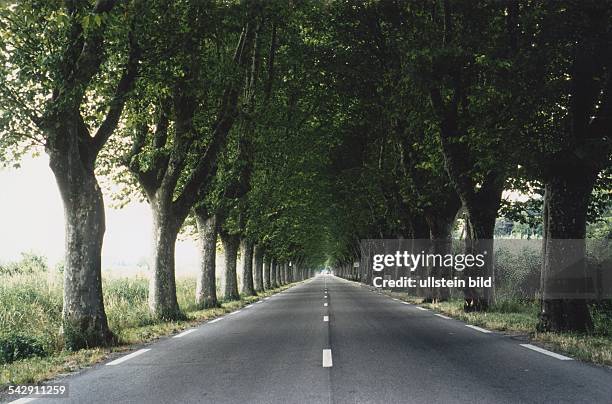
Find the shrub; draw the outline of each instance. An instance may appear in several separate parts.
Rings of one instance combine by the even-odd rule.
[[[17,360],[23,359],[35,356],[46,356],[46,352],[44,348],[44,344],[32,337],[26,336],[19,334],[10,334],[6,335],[0,335],[0,363],[11,363]]]
[[[32,253],[22,253],[22,258],[18,261],[12,262],[4,265],[0,265],[0,275],[8,275],[29,274],[47,272],[48,267],[46,258]]]

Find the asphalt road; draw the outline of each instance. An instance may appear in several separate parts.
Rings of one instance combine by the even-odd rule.
[[[496,333],[485,333],[464,324],[392,299],[350,282],[330,276],[321,276],[215,322],[206,324],[177,338],[167,338],[133,354],[57,381],[69,384],[69,397],[65,399],[35,399],[37,403],[387,403],[612,403],[612,370],[552,356],[521,346],[522,341]]]

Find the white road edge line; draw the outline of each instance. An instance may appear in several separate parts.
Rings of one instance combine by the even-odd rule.
[[[256,304],[262,303],[262,300],[260,300],[255,303]]]
[[[129,360],[135,357],[150,351],[150,349],[141,349],[139,350],[134,352],[128,355],[122,357],[106,364],[106,366],[114,366]]]
[[[428,311],[428,309],[418,306],[415,307],[418,309],[424,311]]]
[[[331,349],[323,349],[322,358],[322,366],[325,368],[331,367],[333,366],[332,355]]]
[[[242,309],[247,309],[252,307],[252,304],[250,304],[246,306]]]
[[[222,320],[224,318],[222,317],[218,318],[212,320],[207,323],[211,324],[209,323],[214,323]]]
[[[529,344],[520,344],[521,346],[541,353],[555,358],[561,360],[573,360],[573,358],[572,358],[552,352],[542,348]]]
[[[329,320],[329,316],[324,316],[323,320],[324,322],[328,322]]]
[[[324,303],[324,307],[327,307],[328,305],[328,303]]]
[[[449,319],[451,318],[444,315],[437,313],[434,315],[445,319]]]
[[[239,310],[237,310],[233,312],[231,312],[227,315],[231,315],[236,314],[242,311],[241,309]]]
[[[410,305],[410,303],[403,301],[401,303],[406,305]]]
[[[172,337],[175,338],[180,338],[193,332],[197,330],[195,329],[191,329],[187,330]]]
[[[491,333],[491,331],[477,326],[466,324],[466,327],[476,330],[483,333]]]
[[[36,400],[38,398],[34,397],[25,397],[9,402],[9,404],[23,404],[31,402]]]

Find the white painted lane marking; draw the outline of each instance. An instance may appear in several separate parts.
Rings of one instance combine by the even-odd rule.
[[[466,324],[466,327],[468,327],[472,329],[476,330],[483,333],[491,333],[491,331],[477,326]]]
[[[401,303],[406,305],[410,305],[410,303],[403,301]]]
[[[247,309],[252,307],[252,304],[250,304],[246,306],[242,309]]]
[[[425,311],[429,311],[427,309],[419,306],[416,306],[417,309]]]
[[[210,323],[214,323],[222,320],[224,318],[222,317],[218,318],[217,318],[208,322],[210,325]]]
[[[173,338],[180,338],[193,332],[197,330],[195,329],[190,329],[174,336]]]
[[[327,307],[328,305],[328,303],[324,303],[324,307]]]
[[[243,310],[236,310],[236,311],[228,313],[228,315],[233,315],[238,313],[242,311]]]
[[[324,298],[327,299],[327,295],[325,295]]]
[[[324,322],[328,322],[329,320],[329,316],[324,316],[323,320]]]
[[[333,366],[332,355],[331,349],[323,349],[322,360],[322,366],[325,367],[331,367]]]
[[[260,300],[255,303],[256,304],[262,303],[262,300]]]
[[[445,319],[449,319],[451,318],[444,315],[440,314],[436,314],[434,315]]]
[[[149,349],[141,349],[139,350],[115,360],[108,363],[105,365],[110,366],[117,365],[147,352],[151,350]]]
[[[572,358],[552,352],[542,348],[529,344],[519,344],[524,347],[541,353],[555,358],[561,360],[573,360],[573,358]]]
[[[31,402],[36,400],[38,398],[32,397],[23,397],[25,398],[21,398],[14,401],[9,402],[9,404],[23,404]]]
[[[392,300],[397,301],[398,301],[400,300],[396,298],[392,298]]]

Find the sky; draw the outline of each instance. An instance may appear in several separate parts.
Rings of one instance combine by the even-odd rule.
[[[22,252],[31,252],[46,256],[51,266],[63,259],[64,249],[64,230],[62,201],[46,155],[42,153],[40,157],[25,157],[21,162],[21,168],[0,168],[0,262],[8,262],[19,258]],[[149,207],[146,203],[132,202],[121,209],[110,208],[110,197],[105,190],[106,230],[102,255],[102,265],[104,269],[126,266],[135,266],[139,263],[147,262],[150,255],[152,219]],[[184,240],[177,243],[176,252],[177,273],[195,271],[198,263],[197,244],[192,240]]]

